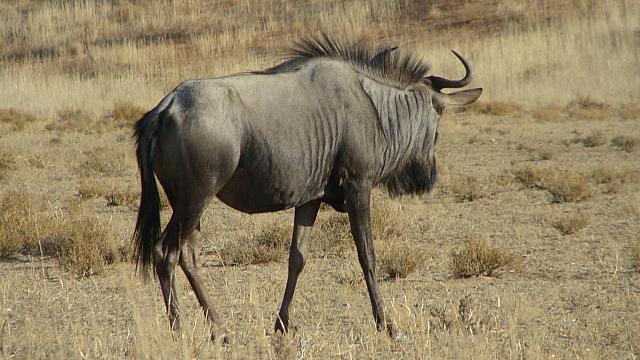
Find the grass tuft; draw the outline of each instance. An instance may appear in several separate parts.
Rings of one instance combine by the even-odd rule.
[[[114,233],[105,220],[94,216],[74,205],[65,213],[60,210],[52,211],[45,208],[42,201],[34,195],[21,191],[8,191],[2,198],[0,205],[0,231],[3,235],[0,241],[0,257],[8,258],[19,254],[37,256],[55,256],[62,267],[80,276],[90,276],[102,272],[107,265],[120,261],[124,261],[129,255],[129,245],[119,245]]]
[[[459,278],[463,278],[475,276],[491,276],[499,269],[507,267],[514,263],[514,256],[503,249],[499,247],[492,247],[483,240],[475,239],[471,239],[460,249],[452,251],[451,256],[451,269],[455,277]]]
[[[78,132],[88,134],[94,133],[96,129],[96,125],[92,116],[82,109],[67,107],[57,112],[56,119],[45,126],[46,129],[51,131],[66,132]]]
[[[17,166],[16,167],[16,162],[15,157],[13,154],[0,150],[0,171],[7,170],[15,170]]]
[[[101,147],[90,151],[86,155],[86,159],[76,168],[76,172],[81,176],[85,177],[96,176],[121,176],[127,171],[127,166],[124,153],[120,152],[115,152],[106,147]]]
[[[552,196],[553,203],[578,202],[590,199],[594,196],[595,192],[593,188],[584,177],[566,172],[560,172],[554,176],[545,180],[544,186]]]
[[[34,115],[28,112],[21,111],[16,109],[11,108],[9,109],[0,109],[0,123],[6,123],[11,125],[14,130],[22,130],[25,128],[26,124],[35,122],[37,119]]]
[[[552,202],[559,203],[584,201],[592,198],[595,193],[593,186],[589,183],[585,177],[568,171],[529,167],[514,170],[514,175],[517,180],[527,187],[547,190],[552,196]]]
[[[618,149],[622,150],[628,153],[632,152],[637,146],[640,142],[639,138],[628,136],[623,136],[618,136],[612,139],[611,144]]]
[[[117,102],[112,111],[113,122],[113,126],[118,128],[129,129],[133,127],[134,123],[144,115],[146,111],[145,109],[141,107],[128,102]]]
[[[260,264],[276,262],[283,258],[289,249],[290,241],[290,233],[289,229],[278,223],[274,222],[265,227],[252,231],[234,240],[227,243],[220,251],[220,255],[222,260],[225,265],[239,265]]]
[[[64,222],[62,231],[58,236],[59,247],[58,260],[61,266],[81,277],[85,277],[101,273],[105,270],[106,266],[117,262],[126,261],[130,256],[129,245],[118,246],[115,234],[109,228],[107,222],[94,216],[80,214],[79,209],[77,214],[72,215]]]
[[[573,214],[571,215],[559,216],[552,221],[553,227],[557,229],[562,235],[567,235],[574,234],[585,227],[588,222],[588,217],[582,214]]]
[[[606,142],[605,138],[602,132],[598,131],[596,131],[591,134],[583,138],[577,138],[573,140],[576,143],[581,143],[586,147],[596,147],[604,145]]]
[[[544,185],[546,179],[550,177],[552,173],[549,169],[543,168],[527,167],[522,168],[514,170],[514,175],[517,180],[528,188],[543,189],[545,188]]]
[[[342,254],[348,248],[353,245],[348,216],[345,214],[337,213],[333,212],[327,219],[319,219],[317,220],[312,233],[312,245],[314,252],[318,252],[322,256]]]
[[[631,264],[635,271],[640,272],[640,241],[636,240],[631,247],[630,252],[630,256]]]
[[[497,116],[504,116],[516,114],[521,113],[523,109],[519,104],[509,102],[497,101],[490,102],[479,102],[469,106],[468,110],[471,111],[488,115]]]
[[[569,115],[570,117],[579,119],[590,120],[605,119],[611,117],[613,111],[610,105],[603,102],[596,101],[588,97],[582,97],[568,103],[565,110]]]
[[[475,177],[469,176],[465,178],[456,178],[450,183],[448,187],[448,191],[455,197],[457,201],[462,202],[469,202],[477,200],[485,196],[484,195],[481,186]]]
[[[380,252],[379,259],[380,269],[391,278],[405,278],[411,273],[423,262],[426,257],[424,253],[414,245],[410,245],[405,243],[390,243],[390,244],[382,248]]]

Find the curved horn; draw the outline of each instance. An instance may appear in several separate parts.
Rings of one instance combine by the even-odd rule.
[[[473,74],[470,66],[464,58],[459,54],[456,51],[452,50],[453,54],[460,60],[465,68],[466,73],[463,79],[459,80],[452,80],[435,76],[426,77],[431,81],[432,87],[434,90],[439,91],[445,88],[459,88],[463,87],[467,85],[471,82]]]

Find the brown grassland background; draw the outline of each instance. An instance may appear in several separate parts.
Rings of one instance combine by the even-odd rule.
[[[87,0],[83,1],[7,0],[0,2],[0,358],[381,358],[521,359],[576,358],[637,359],[640,355],[640,131],[640,2],[629,0],[504,0],[397,1],[311,0],[292,2],[249,0]],[[373,223],[380,281],[387,313],[402,333],[396,340],[376,332],[365,287],[344,216],[323,208],[315,227],[311,257],[300,280],[292,308],[293,331],[285,337],[273,335],[273,323],[284,289],[292,211],[252,216],[238,213],[214,201],[204,215],[202,264],[206,285],[235,341],[226,347],[209,341],[205,320],[183,275],[177,276],[184,330],[171,334],[157,284],[136,278],[129,245],[140,192],[129,126],[180,81],[262,68],[280,62],[283,50],[299,37],[321,31],[375,46],[388,43],[423,56],[437,76],[460,77],[463,70],[448,49],[456,49],[470,61],[476,73],[474,84],[486,89],[480,101],[467,109],[444,113],[436,152],[441,176],[435,191],[422,197],[391,199],[381,190],[373,198]],[[165,222],[171,209],[162,210]]]

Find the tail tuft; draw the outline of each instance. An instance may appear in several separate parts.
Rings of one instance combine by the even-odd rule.
[[[133,137],[136,141],[136,154],[141,182],[141,197],[133,239],[134,247],[134,257],[137,263],[136,269],[146,280],[153,260],[153,249],[160,236],[160,199],[153,169],[154,152],[156,139],[156,133],[159,119],[158,112],[154,109],[146,114],[135,124]]]

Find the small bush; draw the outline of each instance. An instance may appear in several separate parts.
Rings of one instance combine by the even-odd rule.
[[[552,196],[552,201],[556,203],[573,202],[578,202],[587,200],[592,198],[595,192],[593,188],[584,177],[564,172],[561,172],[545,180],[544,186]]]
[[[403,235],[401,230],[407,226],[403,223],[406,221],[406,214],[403,216],[401,207],[398,203],[386,198],[375,196],[371,202],[370,217],[371,215],[371,229],[374,240],[385,240],[388,238],[395,238]],[[349,238],[353,244],[353,240],[350,235]]]
[[[542,122],[551,121],[558,121],[564,117],[564,112],[562,107],[556,106],[550,105],[552,106],[547,106],[535,109],[532,113],[533,118],[539,121],[544,121]]]
[[[106,176],[121,176],[127,171],[127,166],[124,153],[120,152],[115,152],[111,149],[104,147],[103,147],[92,150],[86,154],[86,158],[75,171],[80,175],[86,177],[99,175]]]
[[[520,105],[513,103],[497,101],[492,102],[479,102],[474,104],[470,106],[468,110],[479,113],[495,116],[503,116],[515,114],[522,112],[522,108]]]
[[[343,253],[349,246],[353,246],[353,242],[350,230],[350,224],[347,214],[333,213],[326,219],[318,219],[312,231],[312,247],[323,256],[339,254]]]
[[[11,125],[16,130],[21,130],[29,123],[35,122],[37,119],[33,114],[26,112],[21,111],[14,109],[0,109],[0,123],[6,123]]]
[[[624,120],[633,120],[640,119],[640,104],[634,103],[629,103],[631,104],[626,104],[622,105],[619,109],[619,116]]]
[[[618,170],[606,167],[602,167],[594,170],[591,174],[591,178],[596,184],[601,185],[601,189],[603,193],[618,193],[622,188],[624,184],[637,182],[640,178],[640,173],[636,170]]]
[[[58,236],[58,259],[61,266],[78,275],[84,277],[94,275],[103,272],[106,266],[117,262],[124,261],[128,258],[128,246],[117,246],[117,242],[114,234],[108,227],[107,223],[96,218],[78,213],[74,215],[64,223],[62,231]]]
[[[0,150],[0,171],[5,170],[15,170],[16,168],[16,163],[15,156],[10,153]]]
[[[26,243],[36,241],[35,222],[33,216],[33,205],[32,200],[24,191],[9,191],[3,195],[0,204],[0,235],[0,257],[10,257],[22,252],[25,247]]]
[[[557,203],[568,202],[577,202],[587,200],[593,197],[594,193],[594,189],[584,177],[567,171],[557,171],[548,169],[527,167],[515,170],[514,177],[524,185],[530,188],[545,189],[552,195],[552,201]]]
[[[23,191],[9,191],[4,195],[0,204],[0,257],[10,257],[19,254],[38,256],[56,256],[61,266],[81,276],[88,276],[99,273],[109,264],[127,259],[129,246],[118,246],[114,233],[108,226],[108,222],[90,215],[75,206],[66,213],[52,212],[35,200],[33,196]]]
[[[581,143],[586,147],[597,147],[605,144],[606,142],[604,136],[601,132],[597,131],[595,132],[594,132],[590,135],[583,138],[580,138],[574,139],[575,144],[576,143]]]
[[[252,231],[243,236],[226,244],[220,251],[220,255],[222,260],[225,265],[237,265],[260,264],[264,263],[275,262],[284,257],[288,250],[290,245],[290,231],[282,225],[274,223],[257,231]]]
[[[85,178],[80,181],[77,187],[78,196],[82,199],[104,198],[107,202],[107,206],[137,206],[139,201],[139,193],[135,191],[119,190],[113,187],[107,186],[100,182],[93,179]],[[165,202],[163,205],[162,201],[163,199],[161,196],[161,206],[166,208],[166,198],[164,198]]]
[[[404,278],[415,270],[417,266],[423,262],[425,257],[423,252],[414,245],[410,245],[402,243],[392,243],[382,248],[379,257],[380,269],[390,277],[393,278]]]
[[[112,112],[113,122],[113,126],[119,128],[123,128],[128,129],[132,128],[135,122],[142,117],[146,113],[145,109],[139,106],[126,102],[120,102],[116,103]]]
[[[90,134],[96,131],[96,124],[93,118],[90,114],[83,110],[75,108],[66,108],[57,112],[56,119],[45,126],[46,129],[51,131],[68,132],[78,132]]]
[[[635,243],[633,243],[630,250],[630,254],[631,264],[634,269],[638,272],[640,272],[640,240],[639,242],[637,238],[636,239]]]
[[[350,261],[345,258],[346,263],[338,270],[337,279],[338,283],[346,285],[353,289],[362,289],[365,283],[363,273],[361,267],[357,261]]]
[[[624,151],[629,153],[633,151],[640,142],[638,138],[627,136],[617,136],[611,140],[612,145],[617,148]]]
[[[517,169],[514,171],[514,175],[517,180],[528,188],[544,189],[545,180],[551,176],[552,172],[548,169],[540,168],[524,167],[526,168]]]
[[[562,235],[567,235],[574,234],[585,227],[588,223],[588,219],[585,215],[579,214],[574,214],[572,215],[560,216],[553,220],[552,223],[553,227],[557,229]]]
[[[476,276],[492,276],[496,270],[510,266],[514,263],[514,256],[503,249],[498,247],[492,247],[482,240],[475,239],[471,239],[460,250],[454,250],[451,254],[451,269],[455,277],[462,278]]]
[[[461,202],[470,201],[474,201],[483,197],[484,195],[480,185],[476,178],[468,176],[465,178],[457,178],[449,185],[448,190],[457,200]]]
[[[582,97],[568,103],[565,110],[571,117],[586,120],[604,119],[611,116],[613,112],[611,108],[608,104],[596,101],[593,100],[587,97]]]

